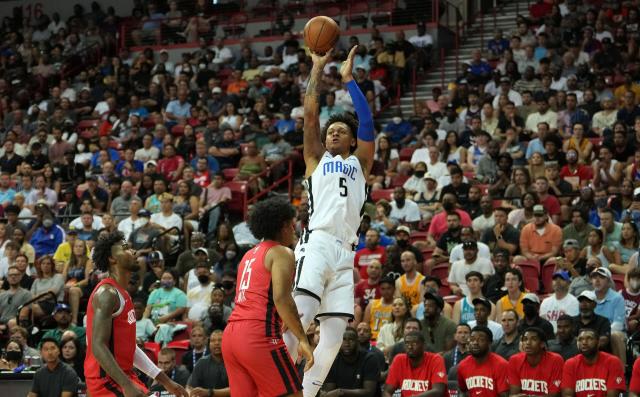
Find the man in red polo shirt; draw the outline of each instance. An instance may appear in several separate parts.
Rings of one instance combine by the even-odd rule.
[[[509,387],[507,379],[508,368],[508,364],[506,360],[500,356],[490,351],[490,349],[493,339],[493,334],[490,329],[484,326],[475,326],[471,332],[468,344],[471,355],[462,360],[458,366],[458,383],[461,397],[506,397],[509,392]]]
[[[425,339],[423,334],[418,331],[413,331],[404,336],[404,341],[406,352],[396,355],[390,367],[384,388],[383,397],[391,397],[398,388],[401,392],[401,397],[424,395],[424,392],[433,391],[429,393],[430,397],[444,397],[446,393],[447,374],[444,363],[444,359],[439,355],[434,353],[426,352],[424,348]]]
[[[386,262],[386,257],[385,248],[379,245],[379,240],[380,236],[378,230],[372,229],[367,230],[365,236],[365,248],[356,251],[354,263],[359,272],[360,278],[364,279],[368,278],[367,268],[372,261],[376,260],[383,264]]]
[[[577,342],[580,353],[566,361],[563,370],[563,376],[561,385],[563,397],[613,397],[626,390],[624,370],[623,365],[618,357],[605,352],[599,351],[599,334],[594,330],[583,327],[578,336]]]
[[[564,360],[559,354],[546,351],[546,335],[542,329],[535,327],[531,327],[526,330],[521,338],[521,346],[523,351],[512,356],[509,360],[509,372],[508,377],[511,395],[518,395],[522,394],[530,396],[559,396]]]

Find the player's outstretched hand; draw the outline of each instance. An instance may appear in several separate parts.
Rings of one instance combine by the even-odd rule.
[[[331,57],[333,53],[333,48],[323,55],[320,55],[313,52],[310,52],[314,68],[317,68],[317,70],[323,70],[325,66],[331,58]]]
[[[342,77],[342,82],[346,83],[353,80],[353,63],[356,52],[358,46],[356,45],[351,48],[351,49],[346,60],[341,65],[340,73]]]
[[[167,391],[171,394],[175,395],[177,397],[189,397],[189,394],[184,387],[172,381],[168,384],[164,386]]]
[[[304,372],[308,371],[313,365],[314,363],[313,354],[313,350],[309,344],[308,341],[304,340],[299,343],[298,347],[298,351],[301,356],[305,358],[305,363]]]

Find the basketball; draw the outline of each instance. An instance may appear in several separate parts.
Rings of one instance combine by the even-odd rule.
[[[340,35],[340,29],[336,22],[332,18],[324,16],[318,16],[309,20],[305,26],[304,31],[304,38],[306,46],[315,53],[322,55],[334,47]]]

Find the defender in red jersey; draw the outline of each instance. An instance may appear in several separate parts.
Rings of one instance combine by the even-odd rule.
[[[401,397],[420,396],[429,391],[429,397],[443,397],[446,393],[447,375],[443,357],[437,354],[424,351],[425,337],[420,331],[411,331],[404,338],[406,353],[396,355],[389,369],[384,388],[383,397],[392,397],[399,388]]]
[[[115,231],[99,238],[94,249],[93,260],[98,270],[108,272],[107,277],[97,285],[90,297],[87,310],[87,352],[84,367],[88,395],[92,397],[122,396],[129,397],[143,397],[148,392],[144,385],[138,380],[133,370],[134,366],[164,386],[167,391],[179,397],[188,397],[186,390],[174,382],[150,360],[144,352],[136,346],[136,318],[131,298],[125,288],[128,284],[131,274],[140,270],[134,254],[128,247],[121,232]]]
[[[460,392],[460,397],[506,397],[509,391],[509,387],[507,379],[508,365],[507,361],[500,356],[490,351],[490,349],[493,339],[493,335],[490,329],[484,326],[477,326],[472,329],[468,344],[471,355],[462,360],[458,366],[458,384]]]
[[[585,328],[579,332],[577,342],[580,353],[565,362],[561,387],[563,397],[615,397],[626,390],[625,376],[623,365],[618,357],[605,352],[599,351],[599,336],[596,330]]]
[[[301,324],[292,294],[295,263],[293,252],[288,247],[294,244],[295,238],[294,222],[295,210],[286,200],[270,199],[256,204],[250,216],[249,226],[254,236],[263,241],[246,253],[239,264],[235,303],[235,307],[223,335],[222,351],[230,387],[234,396],[302,396],[302,383],[282,338],[282,321],[298,340],[298,352],[307,360],[305,370],[313,365],[313,354]]]
[[[545,351],[546,337],[544,331],[539,328],[533,327],[527,329],[522,336],[521,343],[523,351],[512,356],[509,360],[509,368],[508,379],[511,396],[559,396],[564,360],[559,354]]]
[[[633,366],[632,374],[629,387],[629,397],[640,397],[640,359],[636,359]]]

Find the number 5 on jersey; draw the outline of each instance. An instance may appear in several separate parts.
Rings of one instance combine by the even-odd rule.
[[[252,270],[251,267],[256,258],[252,258],[249,260],[245,261],[245,266],[243,270],[241,281],[238,292],[237,302],[242,302],[246,300],[245,293],[249,288],[250,284]]]
[[[343,197],[347,197],[348,193],[347,186],[347,181],[345,177],[340,177],[339,183],[340,191],[340,196]]]

